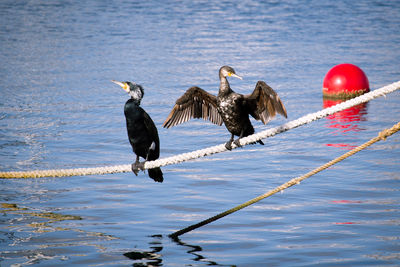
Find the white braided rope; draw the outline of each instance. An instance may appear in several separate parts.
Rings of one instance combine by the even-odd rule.
[[[271,137],[275,135],[314,121],[335,113],[346,109],[369,101],[378,97],[382,96],[400,89],[400,81],[399,81],[386,86],[341,103],[336,105],[322,110],[318,112],[308,114],[298,119],[291,121],[280,126],[262,131],[240,139],[240,145],[244,146],[265,138]],[[225,144],[219,145],[199,150],[153,161],[146,162],[144,166],[146,169],[160,167],[206,156],[226,151]],[[236,145],[232,143],[232,148],[236,148]]]
[[[247,137],[239,139],[241,146],[244,146],[262,139],[267,138],[322,118],[335,113],[349,108],[369,101],[376,98],[393,92],[400,89],[400,81],[399,81],[360,96],[331,107],[322,110],[318,112],[308,114],[298,119],[289,122],[277,127],[265,130]],[[48,170],[41,170],[22,172],[0,172],[0,178],[28,178],[51,177],[59,177],[81,175],[91,175],[112,173],[125,172],[131,171],[131,164],[121,165],[91,168],[68,169]],[[144,168],[147,169],[180,163],[186,161],[222,152],[227,151],[224,144],[219,145],[178,155],[151,161],[145,162]],[[236,148],[236,144],[232,144],[232,148]]]

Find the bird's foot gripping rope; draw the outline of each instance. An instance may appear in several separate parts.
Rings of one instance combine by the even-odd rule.
[[[335,113],[385,95],[400,89],[400,81],[399,81],[354,98],[334,106],[322,110],[318,112],[308,114],[298,119],[291,121],[280,126],[263,131],[240,139],[240,145],[244,146],[289,130],[322,118]],[[44,170],[13,172],[0,172],[0,178],[29,178],[52,177],[76,176],[106,174],[112,173],[129,172],[131,171],[131,164],[119,165],[103,167],[93,168],[67,169],[51,170]],[[147,161],[144,165],[144,169],[148,169],[175,164],[194,159],[226,151],[228,151],[223,143],[222,145],[215,146],[195,151],[153,161]],[[234,143],[231,148],[237,148]]]
[[[137,176],[140,170],[144,171],[145,170],[144,167],[144,162],[135,162],[131,164],[131,169],[133,173]]]

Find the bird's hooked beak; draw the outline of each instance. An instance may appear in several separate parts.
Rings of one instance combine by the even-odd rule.
[[[123,82],[121,82],[114,80],[112,80],[110,81],[120,86],[128,93],[129,93],[130,89],[127,83]]]
[[[235,73],[230,72],[229,71],[228,76],[233,77],[235,77],[239,79],[243,80],[243,78],[235,74]]]

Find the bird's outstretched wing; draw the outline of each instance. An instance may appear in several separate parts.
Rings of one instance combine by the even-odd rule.
[[[217,101],[215,96],[198,87],[191,87],[178,99],[177,99],[176,103],[163,125],[163,127],[168,128],[182,123],[187,121],[191,118],[202,118],[220,126],[223,122],[222,118],[219,113],[217,109]]]
[[[277,93],[269,86],[263,81],[258,81],[254,90],[251,94],[244,96],[246,106],[252,116],[257,120],[261,120],[265,125],[270,120],[278,113],[287,118],[287,114],[286,109],[279,97]]]

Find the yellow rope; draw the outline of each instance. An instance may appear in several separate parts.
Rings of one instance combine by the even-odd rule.
[[[381,131],[378,136],[359,146],[346,153],[339,157],[299,177],[294,178],[287,182],[266,193],[261,195],[246,202],[233,208],[219,214],[205,220],[170,234],[170,238],[176,238],[181,235],[188,232],[210,223],[230,214],[242,209],[270,196],[275,194],[297,184],[315,174],[322,171],[335,164],[347,158],[364,149],[381,140],[387,140],[385,139],[400,130],[400,122],[396,124],[391,128]]]
[[[2,172],[0,172],[0,178],[6,178],[10,179],[15,178],[31,178],[54,177],[60,177],[86,175],[107,174],[123,172],[131,172],[131,165],[116,165],[118,166],[100,167],[88,168],[66,169],[43,170],[29,171]]]

